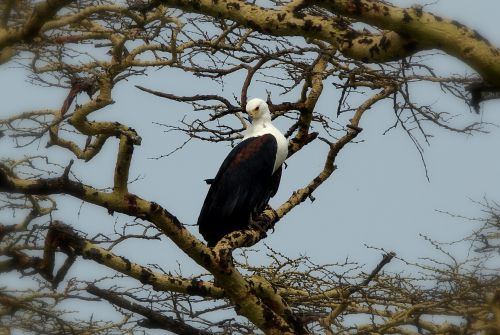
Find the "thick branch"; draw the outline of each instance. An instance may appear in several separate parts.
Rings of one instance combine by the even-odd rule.
[[[500,88],[500,51],[476,32],[459,23],[424,12],[420,8],[403,9],[377,0],[328,0],[311,2],[307,1],[296,3],[292,6],[283,6],[278,9],[263,8],[242,0],[163,0],[161,2],[173,7],[185,10],[231,20],[266,34],[281,36],[301,36],[322,40],[336,46],[347,57],[368,62],[383,62],[400,59],[412,55],[421,50],[438,49],[462,60],[476,70],[483,78]],[[312,5],[319,5],[340,16],[344,15],[375,26],[389,30],[380,34],[361,33],[350,28],[342,20],[336,21],[331,17],[316,16],[304,14],[298,11]]]
[[[475,31],[456,21],[443,18],[424,11],[420,7],[400,8],[381,1],[369,0],[320,0],[313,3],[332,11],[334,14],[344,15],[381,28],[393,31],[413,42],[405,45],[405,50],[408,56],[420,50],[433,48],[438,49],[458,58],[473,68],[488,82],[500,87],[500,50],[491,45],[485,38]],[[374,44],[374,48],[369,50],[374,54],[384,54],[385,50]]]
[[[167,275],[152,271],[148,268],[132,262],[124,257],[115,255],[115,254],[79,236],[68,226],[58,222],[51,224],[50,233],[56,236],[58,246],[65,248],[71,248],[76,254],[95,261],[106,266],[140,281],[141,283],[151,285],[155,290],[162,291],[167,291],[191,294],[201,296],[215,298],[221,298],[225,296],[224,291],[210,283],[197,280],[188,279]]]
[[[243,26],[249,27],[262,33],[279,36],[300,36],[322,40],[330,43],[344,53],[348,53],[352,57],[359,60],[386,61],[401,58],[408,54],[404,46],[410,44],[414,45],[413,41],[408,40],[393,32],[386,32],[376,35],[357,32],[347,26],[345,20],[322,16],[304,14],[295,6],[283,6],[278,9],[269,9],[241,0],[158,0],[172,7],[220,18],[228,19],[236,22]],[[366,42],[369,38],[370,44],[383,46],[381,52],[376,54],[370,53]]]

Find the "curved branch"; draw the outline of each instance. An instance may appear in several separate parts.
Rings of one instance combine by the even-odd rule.
[[[454,20],[446,19],[424,11],[420,7],[400,8],[381,1],[367,0],[320,0],[313,3],[336,13],[357,19],[362,22],[393,31],[413,42],[406,46],[408,56],[420,50],[433,48],[438,49],[458,58],[473,68],[488,82],[500,87],[500,50],[492,45],[476,31]],[[375,54],[383,52],[380,48],[372,49]]]
[[[455,21],[445,19],[423,11],[419,8],[403,9],[380,1],[370,0],[327,0],[299,2],[293,6],[282,6],[277,9],[264,8],[241,0],[161,0],[169,6],[215,17],[228,19],[266,34],[281,36],[300,36],[322,40],[336,46],[345,56],[366,62],[385,62],[404,58],[422,50],[439,49],[462,60],[476,70],[483,78],[500,88],[500,50],[492,45],[475,31]],[[389,30],[379,34],[375,34],[353,30],[342,20],[336,20],[331,17],[303,14],[300,10],[313,5],[323,7],[336,15],[354,18],[362,22]]]

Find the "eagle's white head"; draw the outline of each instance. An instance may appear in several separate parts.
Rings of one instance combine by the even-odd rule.
[[[267,104],[264,100],[257,98],[255,98],[248,101],[246,106],[246,110],[248,114],[251,118],[252,119],[252,123],[254,122],[262,119],[266,121],[271,121],[271,114],[269,108]]]
[[[280,167],[287,157],[288,153],[288,141],[284,136],[277,128],[273,126],[271,121],[272,119],[268,104],[262,99],[256,98],[249,100],[246,106],[246,111],[252,119],[252,124],[248,126],[244,133],[243,141],[253,137],[257,137],[269,134],[273,136],[276,140],[277,146],[275,161],[273,169],[273,173]]]

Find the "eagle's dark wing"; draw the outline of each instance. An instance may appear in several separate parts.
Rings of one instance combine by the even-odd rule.
[[[276,193],[281,175],[281,168],[272,174],[277,152],[277,142],[274,136],[270,134],[260,136],[249,138],[239,143],[229,154],[224,161],[211,185],[205,200],[198,219],[199,230],[210,246],[214,246],[223,236],[233,231],[247,228],[251,213],[260,213],[265,207],[270,197]]]

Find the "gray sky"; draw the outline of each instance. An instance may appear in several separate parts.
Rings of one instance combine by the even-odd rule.
[[[471,231],[471,224],[436,212],[440,210],[471,216],[480,215],[480,207],[470,202],[485,197],[499,201],[500,129],[494,126],[488,128],[492,133],[467,136],[435,129],[433,138],[424,153],[430,178],[428,183],[419,154],[408,137],[399,128],[383,136],[384,131],[394,122],[393,113],[388,105],[381,104],[367,112],[360,125],[365,129],[358,139],[363,142],[348,145],[337,158],[338,171],[314,193],[316,200],[297,207],[278,224],[275,231],[264,242],[291,257],[306,254],[317,263],[331,263],[348,258],[367,264],[369,268],[377,263],[381,254],[367,249],[366,244],[395,251],[400,256],[415,259],[433,254],[429,245],[419,237],[420,233],[445,241],[457,239]],[[203,180],[214,176],[230,147],[224,144],[193,143],[168,158],[157,160],[147,159],[174,149],[184,140],[172,133],[164,134],[163,129],[151,122],[171,123],[193,113],[188,106],[151,96],[134,88],[133,83],[176,94],[214,93],[216,86],[174,71],[166,72],[161,71],[120,84],[115,91],[116,102],[107,113],[98,112],[95,118],[124,122],[136,129],[143,138],[142,146],[136,148],[131,173],[132,178],[139,176],[144,177],[131,186],[131,191],[147,199],[158,202],[187,224],[195,223],[208,187]],[[66,92],[28,85],[25,71],[8,64],[1,66],[0,117],[35,108],[54,108],[62,105]],[[442,0],[425,9],[440,15],[453,18],[477,30],[495,45],[500,46],[499,0],[466,1]],[[318,141],[290,159],[277,196],[270,202],[275,207],[287,199],[293,190],[302,187],[319,172],[323,165],[326,145]],[[90,237],[97,232],[112,232],[114,219],[103,210],[92,205],[84,205],[77,216],[80,201],[67,199],[54,216],[89,232]],[[125,246],[114,251],[144,264],[158,263],[166,268],[176,268],[175,261],[180,261],[186,274],[202,270],[180,253],[172,242],[154,242],[131,253]],[[437,111],[462,110],[463,121],[480,120],[500,124],[500,104],[496,102],[483,103],[480,115],[470,113],[465,105],[435,89],[423,87],[418,92],[424,102],[432,103]],[[110,141],[99,156],[88,164],[76,161],[74,169],[80,177],[97,188],[111,185],[117,141]],[[442,73],[464,74],[469,71],[464,65],[450,57],[441,56],[429,61]],[[316,108],[334,113],[339,94],[330,85]],[[62,164],[66,164],[71,157],[61,149],[49,148],[48,153]],[[22,151],[11,151],[9,139],[0,140],[1,156],[21,155]],[[226,84],[224,95],[230,97],[240,89],[240,82],[236,79]],[[249,94],[254,97],[265,97],[265,89],[254,83]],[[93,279],[101,270],[90,267],[81,275]],[[255,262],[266,261],[265,254],[255,255]],[[416,1],[394,1],[399,4],[410,5]],[[390,269],[397,270],[401,263],[393,263]],[[254,249],[264,248],[261,241]],[[45,150],[43,141],[39,150]]]

